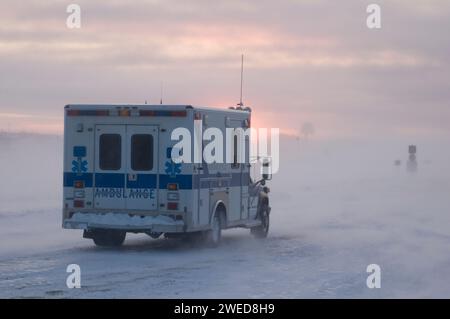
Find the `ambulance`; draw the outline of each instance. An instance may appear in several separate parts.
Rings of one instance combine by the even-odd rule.
[[[269,167],[270,159],[250,159],[249,145],[251,140],[249,135],[238,137],[237,133],[232,139],[231,162],[209,162],[203,158],[199,161],[178,161],[173,154],[184,155],[192,151],[177,147],[179,140],[174,139],[174,131],[178,129],[189,133],[193,138],[189,145],[195,149],[195,138],[201,135],[200,152],[208,146],[202,135],[209,128],[215,128],[225,136],[229,129],[242,131],[251,127],[251,108],[241,106],[224,109],[186,105],[85,105],[66,105],[64,111],[64,161],[62,226],[66,229],[83,229],[83,237],[92,239],[97,246],[119,246],[123,244],[127,233],[144,233],[154,238],[162,236],[196,238],[213,247],[217,246],[221,240],[222,230],[239,227],[246,228],[257,238],[265,238],[269,230],[269,188],[264,184],[272,178],[267,169],[259,178],[251,177],[250,171],[260,162],[262,167]]]

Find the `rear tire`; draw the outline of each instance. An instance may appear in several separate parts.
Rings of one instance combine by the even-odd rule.
[[[261,238],[266,238],[268,235],[270,223],[269,210],[267,206],[264,206],[261,211],[260,216],[261,214],[261,222],[262,222],[260,226],[252,227],[250,230],[252,235],[256,238],[263,239]]]
[[[200,231],[198,232],[193,232],[187,233],[184,237],[185,241],[189,243],[191,245],[195,247],[196,246],[201,246],[205,241],[205,232]]]
[[[101,229],[103,230],[96,230],[92,231],[92,238],[94,242],[97,246],[106,247],[118,247],[122,245],[124,241],[126,236],[126,232],[125,231],[115,230],[105,230]]]
[[[215,247],[219,246],[221,241],[222,225],[222,212],[221,210],[217,210],[214,215],[211,227],[213,228],[210,230],[206,231],[205,236],[205,240],[206,244],[210,247]]]

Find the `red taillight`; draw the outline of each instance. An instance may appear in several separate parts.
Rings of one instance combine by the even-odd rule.
[[[77,189],[84,188],[84,181],[78,181],[80,180],[74,182],[74,188],[79,188]]]
[[[178,203],[174,202],[168,202],[167,205],[167,209],[170,210],[178,210]]]
[[[78,116],[80,111],[78,110],[68,110],[67,113],[68,116]]]
[[[83,208],[84,206],[84,201],[82,200],[74,200],[73,205],[76,208]]]
[[[173,191],[179,190],[178,189],[178,184],[176,183],[168,183],[167,185],[167,189]]]

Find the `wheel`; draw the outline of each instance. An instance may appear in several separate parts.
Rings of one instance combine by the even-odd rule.
[[[126,232],[118,230],[105,230],[101,229],[103,230],[96,230],[92,231],[92,238],[94,242],[97,246],[108,247],[117,247],[122,245],[124,241],[126,236]]]
[[[256,238],[265,238],[268,236],[269,228],[270,223],[269,210],[267,206],[264,206],[260,214],[261,216],[261,225],[254,227],[251,228],[251,234]]]
[[[188,233],[185,235],[183,237],[184,240],[191,245],[196,246],[200,246],[205,243],[205,238],[206,234],[204,232],[200,231],[196,232],[192,232]]]
[[[147,232],[146,234],[149,236],[154,239],[158,239],[162,234],[161,232]]]
[[[211,230],[207,231],[205,235],[205,240],[207,245],[211,247],[216,247],[220,244],[221,240],[222,225],[222,221],[221,217],[222,213],[219,209],[215,213],[212,221]]]

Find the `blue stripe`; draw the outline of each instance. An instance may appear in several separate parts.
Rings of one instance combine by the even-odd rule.
[[[156,188],[157,186],[157,175],[155,174],[137,174],[137,178],[136,181],[127,181],[127,188]]]
[[[201,188],[219,187],[247,186],[249,183],[249,173],[242,173],[242,179],[241,177],[241,173],[233,173],[228,175],[232,178],[220,184],[216,181],[202,181],[201,185],[199,185],[201,179],[206,178],[213,178],[218,176],[215,174],[203,174],[199,175],[181,174],[173,176],[165,174],[159,174],[159,189],[166,189],[169,183],[177,183],[179,188],[185,190]],[[127,174],[119,173],[95,173],[95,187],[116,188],[124,188],[125,184],[125,178]],[[126,186],[129,188],[157,188],[157,174],[137,174],[137,178],[136,181],[127,181]],[[69,172],[64,172],[64,187],[73,187],[75,181],[84,181],[86,187],[93,187],[93,173],[84,173],[80,174]],[[225,178],[227,175],[223,175]]]
[[[95,176],[95,186],[98,187],[103,187],[120,188],[124,188],[125,182],[125,174],[121,173],[96,173]]]

